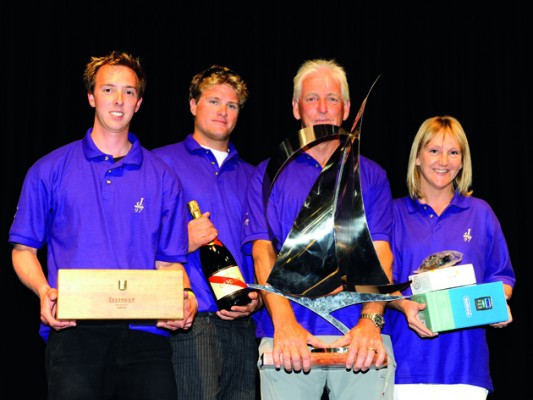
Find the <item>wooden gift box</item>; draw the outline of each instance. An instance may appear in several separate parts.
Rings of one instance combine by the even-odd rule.
[[[143,270],[121,269],[59,269],[57,287],[58,291],[57,312],[57,319],[77,320],[86,319],[152,319],[156,320],[165,319],[183,319],[183,272],[175,270]]]

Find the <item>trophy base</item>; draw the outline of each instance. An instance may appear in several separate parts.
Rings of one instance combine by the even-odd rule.
[[[346,362],[348,349],[345,347],[340,347],[336,348],[316,348],[311,350],[311,363],[312,367],[321,368],[346,368]],[[264,352],[261,356],[259,364],[259,369],[271,368],[275,368],[273,359],[272,352]],[[388,358],[386,357],[383,363],[379,368],[379,369],[387,367]],[[371,368],[375,368],[375,357]]]

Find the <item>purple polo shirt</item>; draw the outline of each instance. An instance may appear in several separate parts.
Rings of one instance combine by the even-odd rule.
[[[49,285],[55,288],[57,284],[57,269],[62,268],[95,269],[155,269],[155,261],[185,263],[188,244],[186,208],[183,202],[181,183],[175,174],[166,164],[142,147],[135,135],[130,132],[129,139],[133,145],[128,154],[121,160],[114,164],[112,156],[102,153],[95,145],[90,136],[90,128],[83,139],[73,142],[55,150],[38,160],[28,171],[24,181],[15,217],[9,232],[9,242],[39,249],[47,245],[47,264]],[[152,326],[141,329],[163,334],[169,332]],[[46,341],[49,327],[41,325],[41,332]]]
[[[247,186],[254,168],[253,166],[241,158],[233,144],[229,143],[228,155],[220,167],[211,150],[201,147],[190,133],[183,141],[157,148],[151,151],[165,161],[178,175],[183,187],[183,199],[185,204],[192,200],[197,200],[202,213],[209,211],[211,220],[219,233],[218,237],[231,253],[239,266],[247,283],[254,283],[253,263],[245,259],[240,249],[240,239],[242,223],[244,216],[244,206]],[[203,273],[198,250],[188,254],[186,268],[199,304],[199,312],[214,312],[218,310],[211,288]]]
[[[274,184],[268,203],[268,223],[277,241],[282,244],[287,237],[300,210],[322,169],[319,163],[310,156],[304,153],[293,160],[281,171]],[[373,240],[390,241],[392,224],[391,205],[392,200],[390,186],[384,169],[371,160],[360,155],[360,170],[362,197],[369,229]],[[268,160],[265,160],[257,167],[250,184],[248,192],[248,218],[243,227],[243,250],[247,253],[251,253],[251,246],[254,240],[270,240],[263,202],[263,179]],[[316,313],[301,305],[290,302],[299,323],[313,335],[340,335],[340,331]],[[357,324],[361,310],[361,303],[334,311],[331,315],[351,329]],[[273,337],[274,331],[270,315],[266,311],[262,313],[257,325],[257,337]]]
[[[514,286],[515,278],[506,242],[499,221],[490,206],[482,198],[466,197],[456,193],[451,203],[441,216],[437,216],[431,207],[407,196],[393,201],[393,227],[394,281],[404,283],[427,256],[445,250],[455,250],[464,254],[460,264],[473,264],[477,283],[486,283],[499,281]],[[430,384],[468,384],[483,387],[489,390],[493,389],[489,368],[489,354],[484,327],[477,327],[441,333],[434,339],[422,339],[408,327],[403,314],[394,310],[388,310],[387,318],[390,323],[393,346],[397,363],[396,376],[396,383],[401,384],[425,383]],[[412,295],[411,289],[407,288],[403,294]]]

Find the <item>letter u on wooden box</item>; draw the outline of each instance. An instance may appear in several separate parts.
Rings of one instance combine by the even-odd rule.
[[[121,269],[58,269],[58,288],[57,319],[148,319],[183,319],[183,271],[171,270],[143,270]]]

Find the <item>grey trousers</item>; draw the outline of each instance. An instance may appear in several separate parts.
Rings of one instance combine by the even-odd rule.
[[[348,371],[343,368],[312,368],[309,373],[303,373],[287,372],[283,369],[268,368],[260,369],[260,391],[262,400],[320,400],[325,389],[328,394],[329,400],[393,400],[394,388],[394,378],[396,366],[390,335],[381,335],[389,358],[387,367],[378,369],[372,368],[365,372]],[[263,338],[260,343],[259,354],[272,351],[272,338]],[[333,342],[338,336],[316,336],[325,342]]]
[[[175,332],[171,335],[172,359],[178,393],[178,400],[256,400],[256,391],[258,347],[255,335],[255,323],[251,318],[247,318],[230,321],[221,320],[213,313],[199,313],[196,318],[191,329],[185,332],[181,331]]]

